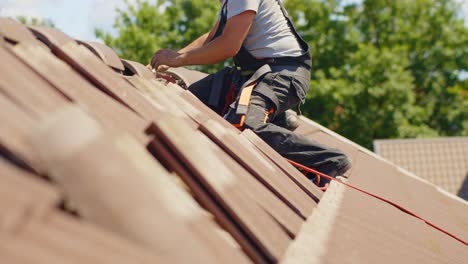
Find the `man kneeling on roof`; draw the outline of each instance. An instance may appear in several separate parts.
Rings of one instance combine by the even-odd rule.
[[[341,175],[351,167],[351,163],[342,151],[332,149],[291,131],[296,127],[291,127],[286,110],[304,102],[310,84],[311,59],[307,43],[297,33],[280,0],[224,0],[217,22],[210,32],[203,35],[179,51],[164,49],[157,51],[151,61],[151,66],[158,71],[163,71],[171,67],[214,64],[233,57],[236,67],[228,67],[199,81],[190,86],[189,90],[208,106],[240,129],[247,128],[253,131],[279,153],[284,157],[334,177]],[[323,186],[328,183],[324,179],[318,186]]]

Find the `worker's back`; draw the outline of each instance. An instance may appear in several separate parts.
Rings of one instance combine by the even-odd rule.
[[[290,57],[298,57],[304,53],[291,30],[278,2],[280,0],[228,0],[227,7],[227,19],[237,15],[247,10],[251,10],[256,12],[255,18],[248,34],[244,42],[244,46],[255,58],[274,58],[287,56]],[[224,6],[225,1],[222,2]]]

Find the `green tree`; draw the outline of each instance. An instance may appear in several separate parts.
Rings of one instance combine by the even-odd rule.
[[[466,117],[466,108],[461,107],[466,99],[462,93],[464,85],[465,91],[468,87],[467,83],[459,80],[459,71],[468,69],[468,30],[464,25],[464,21],[457,17],[458,6],[455,1],[439,0],[393,1],[375,0],[371,1],[367,0],[364,4],[363,16],[355,20],[366,41],[379,48],[400,47],[406,49],[406,56],[410,62],[408,69],[414,77],[413,91],[416,97],[416,104],[426,109],[424,119],[424,123],[442,135],[452,136],[467,133],[468,127],[464,126],[463,121]]]
[[[454,0],[365,0],[360,4],[344,4],[339,0],[286,0],[285,3],[300,33],[310,45],[313,58],[313,73],[307,102],[303,107],[304,114],[311,118],[366,147],[371,148],[373,139],[380,138],[468,135],[468,81],[459,78],[461,72],[468,71],[468,29],[456,13],[459,8]],[[96,34],[116,50],[123,57],[147,63],[155,50],[166,47],[178,49],[205,32],[214,24],[219,7],[218,1],[188,0],[164,0],[151,2],[139,0],[134,4],[127,3],[127,10],[120,10],[114,26],[117,30],[116,37],[97,29]],[[198,67],[198,69],[210,72],[222,66]]]
[[[304,113],[308,116],[367,147],[371,148],[373,139],[380,138],[468,135],[467,113],[467,81],[458,79],[460,72],[468,70],[468,30],[461,19],[457,16],[457,6],[454,0],[366,0],[360,5],[343,5],[338,1],[320,1],[288,0],[286,3],[302,34],[311,46],[314,59],[314,69],[308,103],[304,106]]]
[[[219,1],[193,0],[172,0],[150,1],[137,0],[134,4],[127,2],[127,10],[117,9],[118,14],[114,26],[118,33],[116,37],[99,29],[96,30],[96,36],[104,40],[105,43],[115,49],[121,57],[147,64],[156,50],[164,48],[180,49],[211,29],[215,22],[219,5]],[[196,67],[197,69],[210,72],[220,66],[212,66]]]

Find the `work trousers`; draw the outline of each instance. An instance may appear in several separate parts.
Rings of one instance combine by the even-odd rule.
[[[293,132],[283,127],[285,115],[284,112],[296,106],[305,99],[305,95],[309,86],[310,78],[310,72],[299,66],[272,66],[272,72],[265,75],[257,85],[269,85],[277,99],[275,101],[260,93],[256,92],[254,88],[245,118],[244,127],[251,130],[255,133],[280,154],[284,157],[299,163],[305,166],[310,167],[333,177],[340,175],[351,167],[351,162],[342,151],[328,147],[308,138]],[[209,106],[219,113],[223,106],[227,103],[225,99],[229,89],[225,88],[230,84],[224,83],[223,87],[212,87],[213,75],[210,75],[189,87],[190,91],[207,105],[212,89],[223,89],[221,99],[218,106]],[[224,116],[227,121],[234,123],[238,118],[236,115],[236,103],[233,103]],[[231,81],[231,76],[227,76],[227,80]],[[248,78],[244,78],[244,82]],[[273,113],[269,111],[273,109]]]

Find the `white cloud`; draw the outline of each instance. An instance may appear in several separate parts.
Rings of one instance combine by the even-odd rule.
[[[460,8],[459,13],[460,11],[460,15],[465,21],[465,25],[468,26],[468,0],[455,0],[457,3],[461,5]]]
[[[45,18],[45,14],[42,12],[41,7],[45,5],[55,5],[61,2],[64,2],[64,0],[0,0],[0,16],[16,17],[17,16],[28,16],[38,18]]]
[[[116,15],[115,8],[120,7],[120,8],[124,6],[123,1],[113,1],[99,0],[95,0],[93,4],[93,10],[90,17],[93,22],[94,25],[99,26],[106,26],[113,23],[114,20]]]
[[[78,1],[74,0],[0,0],[0,16],[9,17],[24,16],[41,19],[50,19],[56,26],[67,34],[75,38],[89,40],[94,40],[94,28],[90,19],[90,15],[93,11],[92,6],[95,0],[82,0]],[[107,1],[110,3],[118,2],[114,0],[115,1]]]
[[[106,31],[114,32],[112,27],[115,21],[117,14],[116,9],[125,9],[126,5],[124,0],[116,0],[112,1],[104,0],[94,0],[92,11],[90,15],[91,23],[94,28],[98,28],[103,29]],[[135,0],[127,1],[132,4],[137,2]]]
[[[116,15],[117,15],[116,11],[116,7],[121,9],[126,7],[125,1],[121,0],[110,1],[106,0],[94,0],[93,6],[92,19],[98,24],[106,24],[110,21],[113,21]],[[136,1],[130,1],[131,3]]]
[[[463,17],[465,18],[465,22],[468,23],[468,1],[464,0],[460,0],[463,1],[462,7]]]

